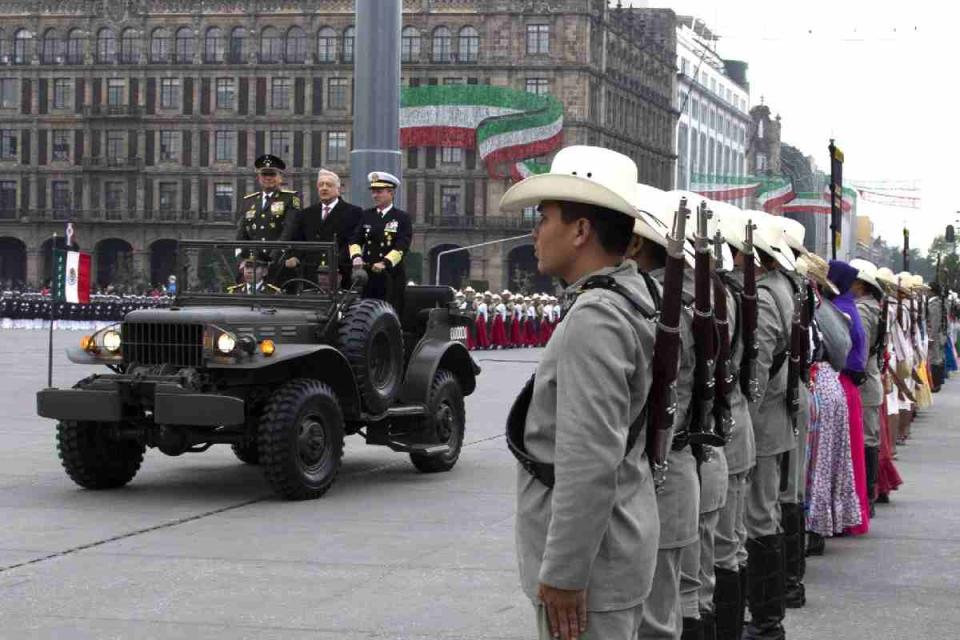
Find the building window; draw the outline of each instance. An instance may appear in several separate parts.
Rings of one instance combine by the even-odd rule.
[[[18,138],[18,131],[9,129],[0,130],[0,160],[17,160],[19,136]]]
[[[107,131],[106,136],[106,155],[108,160],[108,164],[115,165],[124,160],[126,136],[125,132],[121,131]]]
[[[458,61],[468,63],[477,62],[479,55],[479,33],[473,26],[466,26],[460,30],[458,40]]]
[[[418,62],[420,57],[421,43],[421,39],[420,32],[415,27],[406,27],[402,30],[401,41],[401,61],[406,63],[413,62]]]
[[[204,63],[220,63],[224,62],[226,50],[226,43],[221,29],[217,27],[211,27],[206,32],[204,40]]]
[[[16,32],[14,38],[14,51],[13,62],[18,65],[30,63],[30,58],[32,54],[32,48],[33,36],[31,32],[25,29],[21,29]]]
[[[104,64],[114,63],[116,60],[116,37],[113,31],[108,28],[103,28],[98,32],[97,39],[97,62]]]
[[[70,131],[66,130],[54,130],[52,134],[52,160],[57,161],[70,161]]]
[[[13,109],[17,107],[17,86],[16,79],[12,78],[0,78],[0,108],[7,109]]]
[[[348,63],[352,63],[354,60],[355,38],[355,28],[352,25],[344,30],[343,35],[343,62]]]
[[[193,63],[194,55],[194,33],[189,27],[182,27],[176,31],[175,44],[175,63],[182,64],[189,64]]]
[[[70,183],[67,181],[53,181],[51,184],[52,208],[56,218],[61,219],[70,212],[71,206],[71,196]]]
[[[527,78],[525,88],[527,92],[540,96],[547,95],[549,92],[549,81],[545,78]]]
[[[229,183],[216,183],[214,189],[214,210],[218,218],[232,217],[234,210],[234,186]]]
[[[62,59],[64,52],[64,44],[56,30],[51,28],[45,31],[41,43],[41,51],[40,58],[42,64],[55,64]]]
[[[318,33],[318,41],[317,60],[321,63],[332,63],[336,61],[337,34],[333,27],[322,27]]]
[[[528,24],[526,32],[526,53],[529,55],[544,55],[549,53],[549,44],[550,26],[546,24]]]
[[[246,38],[246,30],[241,27],[237,27],[231,30],[229,45],[229,56],[228,63],[237,64],[245,62],[245,46],[244,42]]]
[[[347,160],[347,136],[346,132],[329,132],[328,137],[326,160],[331,163],[344,164]]]
[[[432,38],[432,51],[431,60],[435,63],[446,63],[451,61],[451,50],[452,38],[450,30],[442,25],[434,30]]]
[[[16,181],[10,180],[0,181],[0,212],[9,216],[16,211],[17,191],[17,185]]]
[[[233,162],[236,156],[236,133],[233,131],[222,130],[215,132],[215,149],[214,158],[215,162]]]
[[[330,78],[328,81],[328,90],[327,94],[328,108],[333,109],[344,110],[348,108],[348,79],[344,78]]]
[[[158,28],[153,30],[150,42],[150,61],[154,63],[166,63],[170,61],[172,52],[172,41],[168,31],[163,28]]]
[[[290,106],[290,94],[291,80],[288,78],[273,78],[271,88],[271,109],[276,110],[287,110]]]
[[[289,63],[303,64],[306,60],[307,48],[306,34],[300,27],[294,26],[287,31],[286,42],[285,61]]]
[[[289,159],[291,154],[291,132],[287,131],[272,131],[270,134],[270,153],[282,159]]]
[[[448,86],[454,86],[461,85],[465,84],[463,78],[455,77],[447,77],[443,79],[443,85]]]
[[[261,33],[260,62],[269,64],[278,63],[281,61],[283,50],[283,43],[278,30],[272,27],[265,27]]]
[[[233,78],[216,78],[216,109],[233,109],[235,106],[235,82]]]
[[[458,147],[441,147],[441,162],[447,164],[457,164],[461,162],[462,158],[462,149]]]
[[[461,190],[459,186],[451,186],[441,186],[441,216],[458,216],[461,212]]]
[[[158,185],[158,208],[160,212],[165,213],[173,212],[176,208],[178,192],[178,186],[176,182],[160,182]]]
[[[74,65],[83,63],[84,47],[83,35],[79,29],[74,29],[69,32],[66,44],[66,63]]]
[[[105,201],[105,208],[109,211],[119,211],[124,205],[124,183],[117,181],[110,181],[105,183],[104,189]]]
[[[159,133],[159,154],[161,162],[176,162],[179,160],[180,132],[166,129],[161,129]]]
[[[139,34],[132,28],[128,28],[123,31],[121,35],[120,46],[120,63],[125,64],[135,64],[139,62]]]
[[[73,96],[73,79],[57,78],[53,82],[53,109],[61,109],[72,108]]]
[[[178,107],[181,99],[180,82],[180,78],[160,78],[160,107],[164,109],[172,109]]]
[[[107,84],[107,104],[110,106],[119,106],[123,105],[126,82],[124,78],[109,78]]]

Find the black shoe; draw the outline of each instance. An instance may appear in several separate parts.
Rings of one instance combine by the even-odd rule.
[[[703,640],[717,640],[715,621],[715,614],[711,612],[702,611],[700,612],[703,630],[702,635]]]
[[[825,551],[825,538],[817,533],[810,532],[807,534],[806,555],[807,557],[816,556],[823,556]]]
[[[890,503],[890,499],[888,494],[884,494],[880,493],[876,501],[877,504],[888,504]]]
[[[701,619],[697,618],[690,618],[684,617],[682,620],[683,625],[681,637],[681,640],[704,640],[703,627],[703,623]]]
[[[805,595],[805,587],[803,583],[799,582],[794,583],[788,579],[785,590],[784,601],[786,608],[797,609],[804,607],[806,602]]]

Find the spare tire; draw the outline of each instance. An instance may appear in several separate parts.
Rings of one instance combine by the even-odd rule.
[[[351,366],[366,411],[375,414],[384,413],[400,393],[403,377],[403,342],[401,326],[394,308],[385,301],[374,299],[362,299],[351,305],[343,315],[339,328],[339,347]]]

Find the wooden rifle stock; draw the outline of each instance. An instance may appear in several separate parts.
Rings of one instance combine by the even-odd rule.
[[[683,242],[684,244],[686,218],[689,213],[686,198],[681,198],[668,243],[660,314],[656,332],[652,369],[653,379],[650,391],[648,422],[645,450],[653,472],[655,484],[659,487],[665,478],[667,459],[670,447],[670,437],[676,413],[676,396],[675,389],[680,357],[680,321],[682,306],[682,288],[685,263]]]
[[[758,322],[758,306],[755,258],[752,239],[755,226],[749,219],[746,226],[743,256],[744,285],[742,295],[741,314],[741,332],[743,344],[743,353],[741,361],[740,383],[742,392],[748,401],[754,402],[759,401],[759,393],[757,373],[757,360],[759,349],[757,334]]]
[[[692,414],[689,430],[689,439],[692,444],[701,445],[722,446],[725,441],[715,430],[713,411],[715,392],[715,367],[717,355],[717,330],[713,313],[711,255],[707,235],[707,222],[709,214],[706,203],[702,203],[697,212],[697,232],[695,236],[695,295],[693,325],[694,348],[696,357]]]
[[[719,273],[716,270],[713,274],[714,298],[714,310],[718,339],[717,356],[715,374],[715,397],[713,411],[716,433],[728,443],[735,427],[731,410],[731,395],[734,387],[730,361],[731,355],[730,327],[725,285]],[[715,253],[718,268],[721,264],[722,236],[717,232],[714,241]]]

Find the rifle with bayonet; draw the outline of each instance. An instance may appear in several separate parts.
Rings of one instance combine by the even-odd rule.
[[[799,286],[794,296],[794,310],[792,318],[786,393],[787,407],[795,437],[799,434],[799,425],[798,420],[800,408],[800,394],[799,390],[802,374],[804,355],[808,341],[808,334],[803,324],[803,309],[804,305],[803,286]]]
[[[685,264],[684,247],[686,218],[689,214],[686,198],[682,198],[673,221],[673,227],[667,238],[666,262],[659,320],[657,326],[652,366],[653,380],[650,392],[648,421],[646,437],[646,451],[656,486],[661,486],[665,478],[671,434],[677,409],[676,380],[678,376],[680,355],[680,323],[682,307],[682,288]]]
[[[757,333],[758,323],[758,304],[756,278],[755,255],[753,244],[753,230],[757,227],[748,219],[745,230],[745,237],[743,245],[743,263],[744,279],[741,308],[742,319],[741,324],[741,333],[743,344],[743,353],[741,362],[740,381],[742,393],[749,402],[759,402],[759,383],[757,367],[757,361],[759,350],[759,345]]]
[[[715,429],[713,410],[715,394],[715,369],[717,354],[717,331],[713,312],[710,240],[707,235],[707,222],[710,214],[706,203],[702,202],[697,211],[697,229],[695,234],[694,313],[692,328],[696,361],[694,376],[693,402],[691,407],[692,417],[689,428],[689,442],[695,445],[723,446],[724,439]]]
[[[729,315],[727,304],[727,290],[722,277],[723,269],[722,256],[723,238],[718,230],[714,237],[714,247],[715,269],[713,275],[715,320],[718,331],[718,343],[715,376],[715,397],[713,409],[713,416],[717,433],[728,443],[731,439],[735,425],[732,415],[731,398],[734,388],[734,377],[731,368],[731,348]]]

